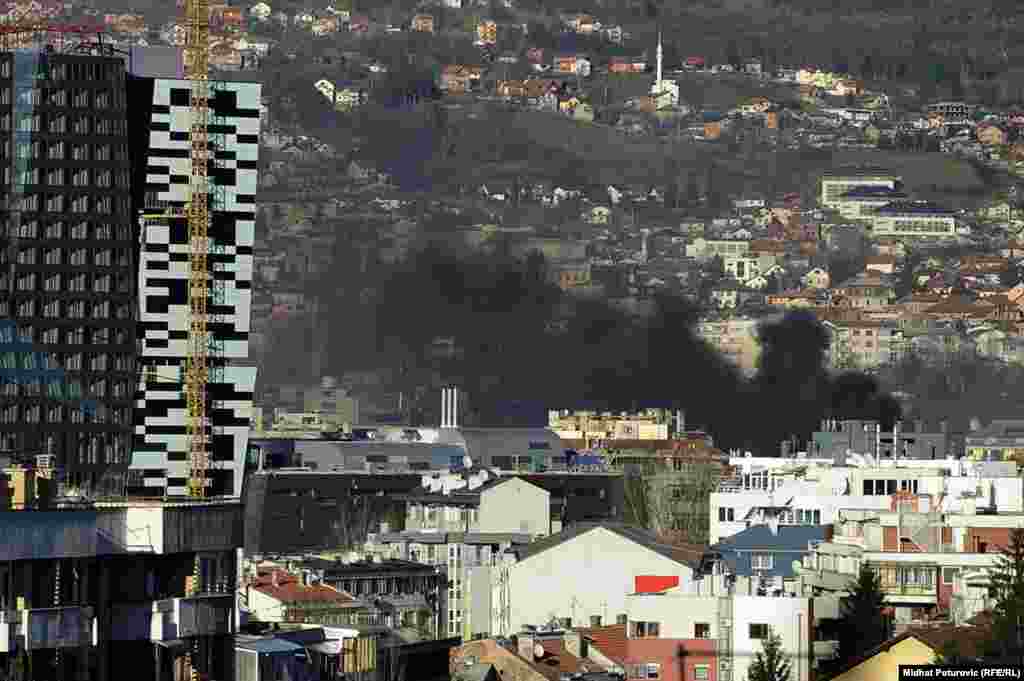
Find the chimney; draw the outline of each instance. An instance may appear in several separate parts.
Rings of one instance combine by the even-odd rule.
[[[534,638],[532,634],[524,633],[520,633],[517,637],[517,651],[522,658],[531,661],[534,659]]]
[[[767,525],[769,530],[773,536],[777,536],[779,531],[779,519],[778,514],[773,514],[767,518]]]
[[[593,628],[597,628],[602,626],[602,615],[594,615],[590,617],[590,626]]]
[[[279,572],[275,569],[271,571],[271,576],[272,586],[276,589],[279,585]]]
[[[586,651],[584,651],[583,638],[580,632],[571,630],[566,632],[563,638],[563,645],[567,652],[578,658],[586,658]]]
[[[616,625],[626,625],[628,622],[628,614],[619,614],[616,618]]]

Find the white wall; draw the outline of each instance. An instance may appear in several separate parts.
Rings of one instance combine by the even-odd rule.
[[[710,638],[717,639],[719,635],[718,615],[719,611],[719,597],[666,594],[664,595],[632,595],[627,598],[629,621],[655,622],[659,623],[659,633],[662,638],[695,639],[695,624],[700,623],[710,624]]]
[[[636,575],[679,576],[682,589],[693,588],[692,569],[629,540],[603,527],[596,527],[563,543],[526,558],[511,567],[509,572],[509,630],[491,632],[496,635],[510,635],[519,631],[527,624],[536,625],[545,623],[552,617],[572,617],[574,625],[588,626],[591,616],[601,616],[604,623],[614,623],[618,614],[627,614],[627,595],[634,591]]]
[[[480,496],[478,531],[488,533],[526,533],[534,535],[548,535],[550,531],[550,492],[517,477],[503,482],[498,486],[483,491]]]
[[[810,669],[808,647],[810,643],[809,598],[785,598],[746,596],[736,596],[733,600],[733,631],[734,679],[746,679],[755,654],[763,649],[761,640],[753,640],[749,637],[751,624],[769,624],[773,633],[780,636],[783,652],[789,656],[792,666],[791,681],[808,681]]]
[[[281,602],[277,599],[267,595],[253,588],[249,588],[247,592],[247,603],[250,616],[250,620],[255,620],[263,622],[283,622],[284,608]]]

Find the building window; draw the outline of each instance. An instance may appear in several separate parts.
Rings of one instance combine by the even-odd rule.
[[[942,572],[942,578],[943,584],[949,585],[953,584],[955,580],[959,574],[959,568],[955,568],[945,567]]]
[[[710,677],[709,670],[709,665],[695,665],[694,672],[693,681],[709,681]]]
[[[641,666],[642,675],[641,678],[646,679],[660,679],[660,673],[661,665],[657,663],[648,663]]]
[[[751,565],[753,570],[771,570],[773,567],[773,557],[771,554],[763,553],[754,553],[751,557]]]
[[[631,638],[658,638],[660,628],[658,622],[649,622],[637,621],[631,623]]]
[[[695,634],[694,638],[699,639],[710,639],[710,623],[699,623],[695,623]]]
[[[719,507],[719,522],[734,522],[734,508]]]
[[[770,632],[770,627],[768,624],[760,623],[751,623],[749,626],[749,638],[752,640],[763,640],[769,638]]]

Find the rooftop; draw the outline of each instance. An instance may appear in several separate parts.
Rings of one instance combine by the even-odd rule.
[[[295,604],[324,604],[353,605],[356,601],[351,595],[322,584],[303,585],[299,578],[283,570],[272,570],[259,573],[253,583],[252,588],[266,595],[284,603]]]
[[[883,214],[930,214],[955,215],[955,211],[927,201],[896,201],[877,209],[877,212]]]
[[[603,528],[654,552],[691,567],[695,567],[700,564],[707,552],[707,547],[703,546],[666,543],[647,530],[617,522],[580,522],[557,534],[543,538],[523,547],[519,551],[519,559],[524,560],[545,551],[553,548],[595,529]]]
[[[883,186],[860,186],[852,188],[843,194],[843,198],[862,198],[883,197],[904,198],[908,197],[905,193],[899,190]]]

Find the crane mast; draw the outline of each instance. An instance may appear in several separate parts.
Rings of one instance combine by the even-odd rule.
[[[185,378],[187,414],[187,432],[191,471],[188,482],[189,494],[194,497],[204,497],[206,493],[206,474],[209,462],[209,444],[207,430],[208,349],[209,345],[207,322],[209,225],[210,221],[208,168],[210,152],[208,141],[209,103],[210,93],[208,66],[210,13],[208,0],[186,0],[187,33],[184,54],[185,77],[191,84],[190,108],[191,172],[189,197],[186,212],[189,241],[189,328]]]

